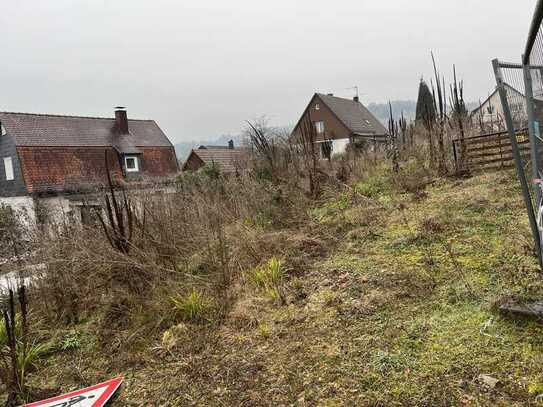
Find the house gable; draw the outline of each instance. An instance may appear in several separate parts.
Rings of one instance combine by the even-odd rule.
[[[300,136],[300,128],[301,124],[305,118],[309,117],[311,123],[319,122],[320,121],[324,122],[324,134],[317,135],[317,141],[320,141],[328,139],[344,139],[348,138],[352,135],[351,131],[324,102],[318,94],[314,94],[295,127],[292,133],[292,137],[296,138]]]
[[[197,170],[205,165],[204,161],[200,158],[198,156],[193,149],[191,151],[188,157],[182,167],[182,171],[188,171],[186,170],[195,171]]]
[[[317,134],[317,141],[330,140],[349,139],[353,137],[384,137],[388,132],[381,122],[362,104],[355,97],[353,100],[333,96],[331,93],[327,95],[316,93],[312,98],[294,129],[292,137],[299,137],[301,124],[309,116],[312,123],[323,122],[324,132]]]

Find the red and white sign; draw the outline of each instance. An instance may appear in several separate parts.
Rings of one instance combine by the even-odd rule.
[[[106,403],[121,385],[123,378],[119,377],[90,387],[79,390],[63,395],[24,405],[26,407],[35,407],[39,406],[46,407],[68,407],[72,406],[79,407],[103,407]]]

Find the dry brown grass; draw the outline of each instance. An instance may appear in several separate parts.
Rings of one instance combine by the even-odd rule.
[[[432,183],[436,176],[425,162],[422,167],[405,151],[398,176],[407,180],[395,182],[388,161],[376,166],[364,154],[350,159],[347,178],[325,177],[318,200],[308,198],[301,179],[282,182],[282,172],[272,181],[254,172],[240,178],[223,178],[212,173],[194,174],[181,180],[174,193],[155,196],[134,196],[141,208],[129,255],[114,250],[97,228],[59,231],[56,235],[42,238],[39,257],[48,266],[30,301],[55,336],[62,337],[74,330],[82,333],[80,347],[69,352],[56,352],[30,379],[35,387],[58,391],[86,385],[119,373],[127,379],[118,404],[139,405],[151,402],[157,405],[302,405],[390,405],[394,399],[405,405],[443,404],[443,400],[459,401],[456,384],[446,382],[448,376],[465,379],[468,373],[444,371],[438,359],[451,355],[438,344],[446,342],[464,370],[474,371],[461,348],[450,338],[467,336],[477,345],[464,344],[479,363],[486,363],[479,331],[480,319],[490,318],[480,306],[499,289],[484,280],[482,245],[465,230],[484,234],[496,249],[503,234],[493,230],[519,209],[510,198],[510,179],[498,183],[499,179]],[[520,288],[525,277],[533,288],[529,255],[519,247],[514,253],[506,247],[488,257],[495,274],[504,270],[510,284]],[[272,287],[281,292],[278,300],[251,279],[251,273],[269,263],[271,258],[280,259],[283,271]],[[460,235],[463,240],[455,244],[454,265],[443,244]],[[458,266],[478,298],[465,296],[465,284],[459,283]],[[493,342],[490,352],[503,356],[506,350]],[[483,198],[498,193],[503,197],[489,205]],[[492,210],[489,225],[483,225],[482,211]],[[458,321],[467,318],[469,333],[461,331]],[[509,337],[520,341],[521,334],[511,327]],[[426,199],[412,199],[421,190],[427,194]],[[482,395],[482,406],[495,397]],[[515,396],[510,399],[528,400],[528,396]],[[425,323],[425,314],[435,319]]]

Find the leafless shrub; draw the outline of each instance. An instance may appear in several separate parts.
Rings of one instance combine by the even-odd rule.
[[[309,181],[309,190],[312,197],[318,196],[320,192],[320,182],[318,160],[316,148],[317,133],[314,125],[311,119],[311,114],[309,114],[304,116],[299,126],[299,132],[296,138],[293,142],[297,145],[302,163],[302,167]]]
[[[436,107],[437,114],[435,117],[435,126],[432,126],[436,133],[438,148],[438,155],[437,159],[438,163],[438,171],[440,175],[446,175],[448,171],[447,166],[447,161],[444,138],[445,128],[448,119],[447,114],[447,102],[444,77],[441,77],[438,71],[433,53],[431,53],[435,79],[436,90],[434,90],[434,86],[432,84],[432,91],[434,99],[434,105],[438,105]]]
[[[24,225],[28,220],[22,212],[14,210],[9,206],[2,204],[0,207],[0,256],[6,258],[12,258],[19,262],[24,253],[28,249],[29,237]]]
[[[108,154],[106,150],[105,157],[105,165],[109,192],[104,192],[103,197],[105,208],[106,216],[103,215],[102,211],[97,211],[97,215],[103,229],[104,233],[112,247],[121,252],[127,254],[129,253],[134,227],[134,213],[133,206],[127,197],[125,190],[121,188],[120,192],[121,198],[120,200],[116,194],[115,187],[113,183],[109,169],[108,160]]]
[[[83,227],[75,234],[58,233],[43,244],[39,258],[47,265],[43,277],[35,283],[42,311],[51,320],[72,323],[90,315],[102,323],[96,328],[109,347],[114,339],[119,346],[124,340],[138,340],[142,335],[130,336],[133,329],[150,334],[176,323],[169,299],[195,290],[212,299],[214,320],[219,321],[229,311],[235,291],[232,286],[242,271],[261,263],[265,246],[252,245],[253,254],[248,255],[248,242],[293,219],[302,220],[295,213],[304,213],[304,206],[298,203],[305,198],[301,190],[263,180],[250,173],[232,177],[203,172],[184,174],[178,178],[175,188],[162,192],[159,186],[142,191],[126,191],[126,201],[131,202],[135,215],[132,235],[128,242],[130,250],[119,250],[105,233],[96,233],[103,225]],[[113,218],[116,211],[111,203]]]
[[[29,367],[42,352],[42,347],[29,346],[28,317],[28,304],[25,286],[20,286],[17,290],[17,297],[19,313],[17,311],[15,296],[13,290],[9,290],[9,295],[6,301],[6,307],[2,309],[3,323],[3,327],[0,325],[0,377],[7,387],[8,393],[8,397],[6,405],[16,405],[17,400],[24,399],[27,392],[26,376]]]
[[[390,115],[388,125],[389,129],[388,140],[388,146],[391,158],[392,164],[392,170],[395,174],[399,172],[399,146],[398,148],[399,141],[398,139],[402,130],[400,130],[400,126],[404,125],[404,123],[399,123],[394,120],[393,115],[392,106],[389,101],[389,111]]]
[[[451,99],[450,103],[452,107],[452,116],[453,120],[449,122],[451,128],[457,128],[460,142],[460,154],[456,163],[456,171],[461,172],[466,170],[466,161],[465,163],[467,148],[465,141],[466,126],[468,122],[468,115],[463,96],[463,81],[457,82],[456,68],[453,64],[453,76],[454,82],[450,85]]]
[[[277,150],[274,138],[276,136],[268,124],[265,117],[260,117],[262,118],[252,121],[247,121],[248,127],[245,131],[245,135],[249,140],[249,142],[257,156],[262,158],[265,162],[271,176],[275,176],[275,170],[277,159]]]
[[[432,217],[426,217],[428,218],[424,218],[420,223],[420,225],[421,231],[425,234],[430,235],[434,235],[442,232],[443,230],[443,225],[436,218]]]
[[[406,162],[405,162],[401,169],[394,178],[394,182],[399,186],[400,190],[413,194],[417,198],[422,198],[426,187],[431,181],[431,175],[427,168],[424,166],[424,162],[417,160],[411,160]]]

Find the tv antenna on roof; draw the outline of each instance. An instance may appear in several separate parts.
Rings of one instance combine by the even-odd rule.
[[[344,88],[347,90],[355,90],[355,95],[358,99],[359,95],[359,87],[356,85],[352,87]],[[365,95],[364,93],[363,95]]]

